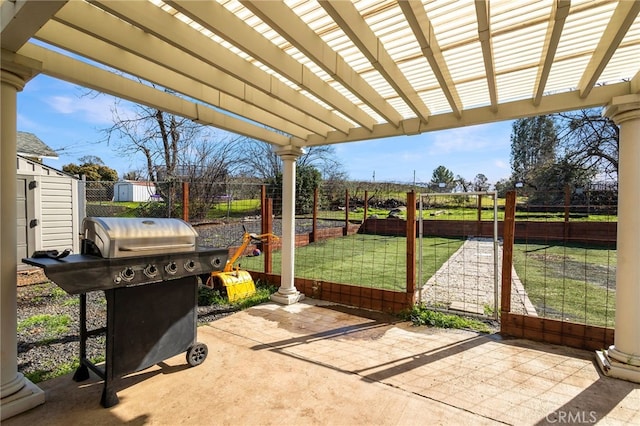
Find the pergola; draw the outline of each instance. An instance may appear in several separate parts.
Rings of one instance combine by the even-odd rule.
[[[583,108],[607,106],[605,111],[620,127],[619,198],[615,345],[598,356],[610,375],[640,382],[640,245],[640,166],[640,1],[542,0],[458,0],[256,1],[232,0],[48,1],[1,0],[1,183],[0,236],[2,357],[1,376],[2,418],[10,416],[45,401],[42,392],[17,372],[16,323],[16,95],[34,76],[41,73],[274,145],[284,164],[282,283],[273,300],[293,304],[303,297],[294,286],[294,217],[295,161],[305,147],[408,135]]]

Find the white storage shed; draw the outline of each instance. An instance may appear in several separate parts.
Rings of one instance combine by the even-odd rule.
[[[114,201],[123,202],[141,202],[156,201],[157,199],[155,183],[143,181],[124,181],[118,182],[114,185]]]
[[[17,234],[18,266],[22,265],[20,260],[31,255],[35,250],[59,250],[72,249],[74,253],[79,253],[79,240],[81,221],[84,216],[84,205],[79,196],[79,179],[30,159],[17,155]]]

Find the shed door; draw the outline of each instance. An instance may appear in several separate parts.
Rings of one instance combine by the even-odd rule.
[[[118,185],[118,192],[117,201],[132,201],[131,196],[130,198],[129,193],[130,185]]]
[[[18,264],[20,264],[22,258],[27,257],[29,252],[28,241],[29,241],[28,210],[27,196],[28,180],[25,178],[18,178],[16,191],[17,193],[17,252]]]

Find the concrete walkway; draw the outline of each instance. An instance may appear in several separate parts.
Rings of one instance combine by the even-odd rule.
[[[500,424],[526,425],[596,423],[611,425],[640,424],[640,385],[600,376],[593,353],[521,340],[503,340],[497,335],[485,335],[464,331],[417,327],[380,314],[305,299],[302,303],[288,306],[267,303],[232,315],[198,328],[198,340],[208,345],[210,355],[199,367],[188,368],[183,354],[125,379],[117,393],[121,403],[107,410],[99,406],[102,383],[94,377],[83,383],[72,382],[71,375],[40,383],[48,401],[41,406],[3,422],[3,426],[62,425],[248,425],[477,425]]]
[[[421,294],[421,300],[430,306],[445,307],[449,310],[491,316],[495,309],[500,307],[500,292],[502,256],[502,246],[498,245],[498,292],[496,297],[494,276],[495,264],[494,243],[492,239],[484,238],[469,238],[462,245],[423,286]],[[533,316],[537,316],[536,311],[514,269],[512,269],[512,281],[511,312]],[[495,302],[497,296],[497,307]]]

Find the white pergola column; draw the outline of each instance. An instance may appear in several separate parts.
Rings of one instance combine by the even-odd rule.
[[[1,105],[0,114],[0,199],[1,206],[0,211],[0,319],[1,323],[0,338],[1,347],[0,370],[0,411],[2,420],[18,414],[45,402],[45,393],[17,371],[17,236],[16,191],[17,172],[16,159],[17,117],[16,109],[17,101],[17,92],[23,89],[27,79],[20,75],[6,69],[6,64],[2,63],[0,90]]]
[[[282,212],[281,261],[281,284],[277,292],[271,296],[271,300],[283,304],[292,304],[304,299],[304,295],[297,290],[294,283],[295,239],[295,198],[296,176],[296,160],[303,152],[301,148],[290,145],[276,150],[283,162]]]
[[[640,215],[637,210],[640,205],[640,95],[628,95],[614,98],[605,111],[605,115],[611,118],[619,127],[618,210],[617,245],[616,297],[615,332],[614,344],[606,350],[597,352],[597,360],[601,368],[606,375],[640,383]]]

